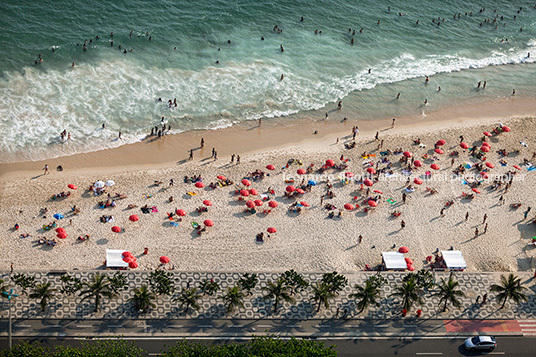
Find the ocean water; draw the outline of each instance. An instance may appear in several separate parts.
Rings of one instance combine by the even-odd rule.
[[[343,1],[315,0],[160,1],[118,0],[113,2],[72,0],[45,0],[38,2],[4,0],[0,7],[0,161],[31,160],[96,150],[142,140],[163,117],[174,133],[200,129],[217,129],[245,121],[259,119],[286,121],[301,115],[321,116],[341,99],[351,119],[372,120],[385,117],[414,114],[471,101],[490,101],[510,95],[514,87],[518,96],[535,96],[536,70],[536,9],[533,1],[490,0],[484,6],[477,1],[405,0],[394,2],[382,0]],[[71,134],[71,140],[63,143],[59,134],[63,129]],[[485,90],[476,90],[477,81],[488,81]],[[177,107],[168,108],[166,101],[176,97]],[[430,103],[423,108],[424,98]],[[116,139],[121,130],[123,139]],[[400,91],[399,101],[393,100]]]

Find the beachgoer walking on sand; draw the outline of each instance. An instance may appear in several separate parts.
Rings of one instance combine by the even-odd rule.
[[[486,213],[483,218],[483,220],[482,224],[484,224],[486,221],[488,216],[487,215]]]
[[[235,154],[232,154],[231,159],[231,161],[229,162],[233,163],[235,158]]]
[[[338,108],[339,110],[342,109],[342,101],[339,101],[338,104]]]
[[[119,132],[118,137],[119,140],[122,140],[122,134],[123,133]]]
[[[526,211],[524,211],[524,219],[527,219],[527,217],[530,211],[531,211],[531,207],[528,207]]]
[[[147,255],[148,253],[148,249],[146,246],[144,249],[144,253],[142,254]]]
[[[460,143],[462,143],[464,139],[463,135],[460,135],[459,139],[460,137]]]
[[[188,161],[193,160],[193,149],[191,149],[190,152]]]
[[[172,187],[170,186],[174,186],[174,181],[172,177],[169,182],[169,186]]]
[[[480,300],[481,296],[479,295],[478,294],[475,304],[478,304]]]
[[[475,229],[475,233],[474,237],[476,238],[479,234],[479,229],[477,228]]]
[[[43,169],[44,171],[44,175],[49,174],[48,167],[48,166],[46,163]]]
[[[406,203],[406,199],[407,197],[406,193],[403,193],[402,196],[403,203]]]
[[[362,235],[359,235],[358,240],[358,244],[361,244],[363,239]]]
[[[488,223],[486,223],[484,229],[484,233],[483,231],[484,235],[487,231],[488,225]]]
[[[323,194],[320,198],[320,204],[322,207],[323,204],[324,196]]]
[[[401,229],[404,229],[406,225],[405,221],[403,219],[401,222]]]
[[[455,161],[454,156],[451,160],[451,167],[453,167]]]
[[[204,148],[204,138],[201,138],[201,145],[200,143],[201,148]]]
[[[375,140],[379,140],[379,132],[376,132],[375,136]]]
[[[240,162],[240,155],[237,155],[236,162],[236,164],[239,164]]]
[[[380,144],[380,148],[382,148],[384,143],[384,140],[382,139]]]
[[[392,120],[392,124],[391,128],[394,128],[396,119],[394,117]]]
[[[217,151],[215,151],[214,154],[214,160],[215,162],[218,158],[217,157]]]
[[[396,101],[397,100],[400,98],[400,94],[402,93],[399,92],[396,97]]]
[[[515,96],[516,91],[514,90],[516,89],[513,89],[512,94],[512,96]]]
[[[444,217],[444,214],[445,208],[442,208],[440,212],[440,216],[443,217]]]
[[[212,151],[211,158],[213,158],[215,153],[215,148],[212,148]]]
[[[499,203],[502,205],[504,202],[504,195],[501,195],[499,199]]]
[[[487,293],[483,295],[482,305],[484,305],[485,304],[487,300],[487,295],[488,297]]]
[[[467,221],[469,217],[469,212],[467,212],[465,216],[465,221]]]
[[[11,268],[10,266],[11,272],[12,273],[13,273],[14,267],[12,262],[11,264]]]

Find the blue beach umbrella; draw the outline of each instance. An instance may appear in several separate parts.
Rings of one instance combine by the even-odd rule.
[[[53,216],[54,218],[60,220],[58,219],[63,219],[64,217],[62,214],[58,213],[57,213]]]
[[[317,185],[317,181],[313,180],[309,180],[308,183],[308,185],[315,186]]]

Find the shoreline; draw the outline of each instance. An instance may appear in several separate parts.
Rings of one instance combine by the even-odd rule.
[[[276,121],[264,120],[260,128],[256,121],[241,123],[228,128],[213,130],[203,130],[167,135],[162,138],[149,137],[138,143],[127,144],[119,147],[43,160],[8,163],[0,164],[0,179],[23,176],[29,172],[40,172],[46,163],[52,171],[60,164],[68,171],[87,172],[96,169],[105,169],[112,172],[122,172],[146,168],[155,169],[187,162],[190,149],[194,148],[194,162],[210,158],[212,146],[216,149],[219,158],[225,160],[233,154],[245,155],[291,147],[305,146],[310,147],[333,144],[337,136],[343,141],[349,139],[352,126],[359,125],[360,134],[355,138],[359,147],[359,137],[377,131],[381,133],[395,133],[410,130],[416,133],[429,131],[432,127],[439,130],[453,124],[475,123],[522,116],[536,116],[536,99],[507,97],[491,102],[448,108],[431,112],[425,115],[397,117],[395,128],[391,129],[391,118],[372,120],[352,120],[351,113],[345,110],[331,110],[329,118],[325,120],[319,116],[319,110],[286,122],[282,120]],[[198,146],[202,137],[206,141],[203,150]],[[346,122],[342,123],[343,116],[350,117]],[[318,130],[318,135],[313,135],[314,130]]]

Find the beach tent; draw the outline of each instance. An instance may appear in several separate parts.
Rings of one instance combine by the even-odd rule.
[[[122,254],[127,250],[113,250],[107,249],[106,252],[106,267],[119,268],[121,268],[128,267],[128,263],[124,262],[123,259]]]
[[[383,262],[385,265],[386,269],[391,270],[404,270],[407,268],[407,264],[402,253],[396,252],[382,252]]]
[[[466,269],[467,267],[466,261],[464,260],[462,252],[458,250],[450,250],[446,251],[441,251],[443,258],[448,269]]]

